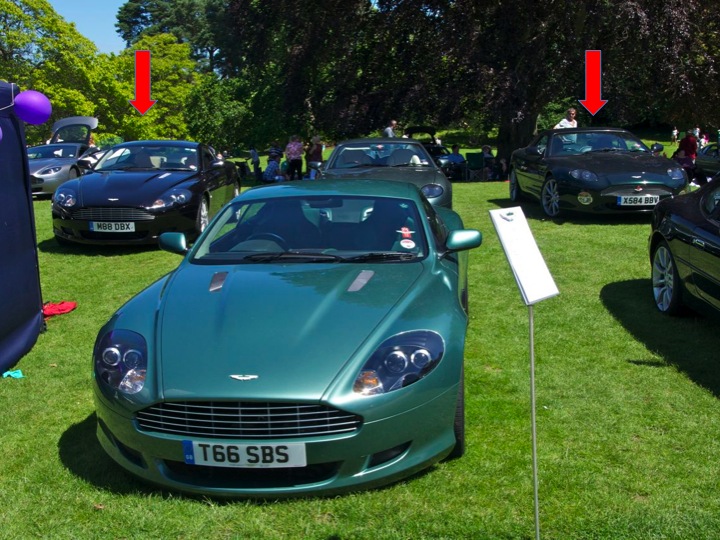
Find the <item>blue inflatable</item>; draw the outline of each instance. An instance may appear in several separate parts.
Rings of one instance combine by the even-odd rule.
[[[0,374],[15,365],[34,345],[44,325],[38,263],[36,234],[23,121],[16,116],[14,99],[20,92],[16,85],[0,81]]]

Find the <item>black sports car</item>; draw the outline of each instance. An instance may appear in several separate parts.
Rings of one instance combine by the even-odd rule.
[[[558,217],[563,210],[572,210],[593,213],[632,212],[649,212],[661,200],[680,193],[688,183],[687,175],[678,163],[660,155],[662,145],[653,145],[652,151],[642,141],[626,130],[614,128],[549,129],[536,136],[528,146],[512,152],[510,164],[510,199],[516,202],[527,196],[539,201],[545,214],[552,218]]]
[[[53,232],[58,243],[73,242],[91,244],[153,244],[162,232],[182,232],[194,239],[206,227],[209,220],[221,207],[239,193],[240,186],[237,169],[233,164],[219,159],[211,147],[194,142],[176,141],[136,141],[117,145],[103,154],[91,173],[61,185],[55,193],[52,206]]]
[[[653,293],[656,305],[661,312],[675,315],[683,304],[694,307],[710,307],[720,311],[720,176],[715,178],[694,192],[659,203],[654,210],[649,246]]]

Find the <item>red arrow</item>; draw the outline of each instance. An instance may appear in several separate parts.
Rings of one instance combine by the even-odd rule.
[[[585,99],[578,101],[594,116],[608,101],[601,98],[601,82],[602,78],[601,71],[601,50],[586,50],[585,55]]]
[[[151,65],[151,55],[149,50],[137,50],[135,53],[135,99],[129,101],[142,116],[157,102],[155,100],[150,99],[151,93],[150,71]]]

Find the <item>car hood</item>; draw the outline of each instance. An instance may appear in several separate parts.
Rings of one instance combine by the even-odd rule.
[[[319,400],[345,365],[421,276],[423,271],[423,263],[360,265],[355,264],[263,265],[216,267],[184,264],[173,276],[161,298],[157,342],[160,350],[161,390],[166,399],[189,399],[233,398],[270,400],[295,399]],[[224,279],[221,287],[211,293],[210,283]],[[251,380],[238,380],[231,375],[252,376]]]
[[[28,160],[29,172],[31,175],[36,173],[46,167],[51,166],[62,166],[73,163],[78,160],[75,158],[42,158],[38,159]]]
[[[108,200],[113,198],[113,204],[117,206],[136,205],[145,205],[151,203],[159,195],[191,178],[196,173],[184,171],[142,170],[144,171],[125,171],[97,172],[81,177],[77,182],[79,204],[85,206],[108,205]]]
[[[587,169],[599,174],[610,176],[630,172],[637,174],[646,173],[651,175],[658,174],[667,178],[667,170],[673,168],[680,168],[679,164],[669,159],[642,152],[599,152],[586,153],[579,156],[557,157],[548,159],[555,166],[567,167],[572,169],[577,168]]]
[[[399,167],[360,167],[348,169],[328,169],[323,172],[324,177],[330,179],[376,179],[407,182],[412,183],[420,187],[432,183],[444,183],[447,181],[445,175],[438,169],[431,167],[418,167],[403,166]]]

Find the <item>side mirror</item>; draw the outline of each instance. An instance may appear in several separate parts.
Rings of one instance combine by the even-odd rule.
[[[657,154],[663,151],[665,147],[661,144],[656,142],[652,145],[650,149],[652,153]]]
[[[80,158],[82,159],[78,159],[77,163],[80,168],[83,169],[88,170],[92,168],[93,167],[93,163],[90,159],[84,158]]]
[[[535,156],[540,156],[544,153],[541,149],[536,146],[531,146],[526,148],[526,152],[528,155]]]
[[[450,251],[454,252],[472,249],[480,246],[482,242],[482,232],[472,229],[451,230],[446,241],[446,248]]]
[[[183,233],[173,232],[167,232],[161,234],[158,239],[159,246],[162,250],[177,254],[184,255],[188,251],[186,238]]]

